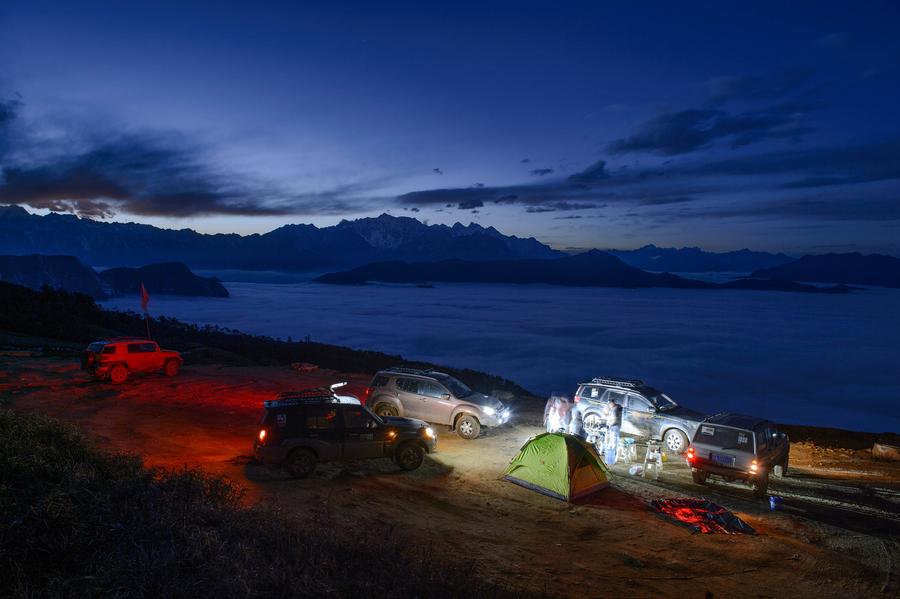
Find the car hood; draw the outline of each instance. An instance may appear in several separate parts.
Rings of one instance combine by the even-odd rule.
[[[472,394],[462,399],[462,401],[481,407],[485,406],[490,407],[496,410],[499,410],[503,408],[503,404],[498,400],[496,398],[479,393],[472,393]]]
[[[661,416],[678,419],[689,422],[698,423],[705,419],[707,415],[692,409],[681,406],[679,406],[670,410],[659,412]]]
[[[387,425],[399,428],[416,429],[428,426],[426,422],[422,420],[396,416],[381,416],[382,419]]]

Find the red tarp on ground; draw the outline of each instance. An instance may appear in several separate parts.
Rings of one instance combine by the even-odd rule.
[[[668,499],[659,499],[649,502],[652,508],[663,515],[689,527],[693,532],[708,533],[743,534],[756,534],[755,530],[728,510],[707,500],[699,499],[682,499],[670,498]]]

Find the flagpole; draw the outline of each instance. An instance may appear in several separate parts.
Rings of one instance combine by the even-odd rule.
[[[150,328],[150,318],[148,310],[149,295],[145,287],[143,282],[141,282],[140,287],[141,304],[142,310],[144,314],[145,323],[147,331],[147,338],[152,339]]]
[[[147,332],[147,337],[148,339],[152,339],[152,338],[150,330],[150,320],[149,315],[146,311],[145,314],[145,320]]]

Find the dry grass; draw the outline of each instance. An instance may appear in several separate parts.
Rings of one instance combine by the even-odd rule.
[[[102,452],[75,428],[47,419],[0,408],[0,597],[194,597],[198,596],[233,597],[309,596],[324,597],[501,597],[522,595],[493,585],[472,574],[472,565],[433,557],[428,547],[409,546],[391,530],[336,530],[321,524],[305,525],[265,509],[242,507],[240,492],[225,479],[194,470],[172,472],[146,469],[137,457]]]

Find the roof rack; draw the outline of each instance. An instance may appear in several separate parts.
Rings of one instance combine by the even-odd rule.
[[[404,374],[423,375],[428,375],[436,372],[432,369],[420,369],[405,367],[391,367],[383,370],[385,372],[391,372]]]
[[[602,376],[591,379],[593,383],[604,384],[621,387],[630,388],[636,388],[645,386],[645,383],[640,379],[611,376]]]
[[[279,393],[274,400],[267,400],[263,402],[264,408],[272,408],[296,405],[307,403],[321,403],[334,402],[338,401],[330,389],[321,387],[294,391],[284,391]]]

